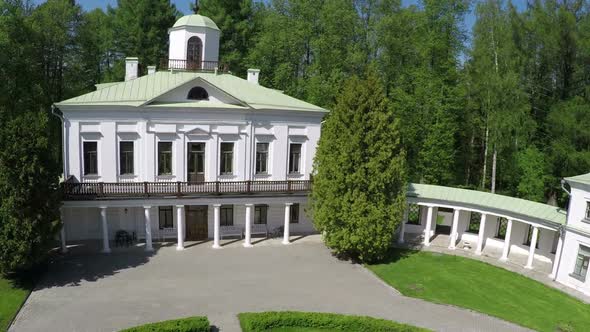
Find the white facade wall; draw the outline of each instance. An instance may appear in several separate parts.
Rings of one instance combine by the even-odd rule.
[[[567,225],[564,238],[561,259],[556,277],[557,281],[568,286],[576,289],[590,296],[590,275],[587,275],[585,280],[580,280],[572,276],[576,262],[580,245],[590,247],[590,222],[585,217],[587,202],[590,202],[590,185],[574,183],[570,183],[571,189],[570,202],[568,212]]]
[[[202,142],[206,144],[205,163],[205,181],[241,181],[259,179],[273,180],[300,179],[308,179],[312,169],[313,159],[320,134],[321,114],[303,114],[307,112],[281,111],[240,111],[224,109],[202,109],[198,113],[184,110],[169,109],[156,111],[143,109],[138,111],[65,111],[66,125],[66,143],[67,171],[79,181],[83,182],[172,181],[186,181],[187,169],[186,156],[188,142]],[[173,142],[172,175],[157,176],[157,146],[159,141],[168,141]],[[134,175],[120,176],[119,155],[119,144],[122,140],[134,142]],[[85,176],[83,168],[83,145],[84,141],[97,141],[98,174]],[[219,174],[219,147],[222,142],[234,142],[233,175],[223,175]],[[255,142],[269,142],[268,174],[255,176]],[[290,143],[302,143],[301,170],[299,175],[288,175],[288,152]]]
[[[187,52],[187,45],[188,41],[191,37],[195,36],[201,39],[203,47],[202,61],[209,61],[218,62],[220,31],[211,28],[190,26],[182,26],[184,27],[173,28],[169,30],[169,59],[180,60],[186,60]]]

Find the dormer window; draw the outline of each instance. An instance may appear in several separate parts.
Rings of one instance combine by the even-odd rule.
[[[189,92],[187,98],[187,99],[194,100],[208,100],[209,96],[207,91],[202,87],[193,87]]]

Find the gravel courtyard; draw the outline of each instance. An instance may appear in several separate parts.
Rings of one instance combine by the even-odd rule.
[[[362,267],[333,258],[317,236],[309,236],[298,240],[287,246],[281,245],[278,240],[267,240],[256,243],[253,248],[243,248],[240,242],[229,242],[220,250],[211,249],[211,242],[188,244],[184,251],[176,252],[174,244],[157,246],[153,253],[147,254],[140,248],[119,249],[108,255],[73,249],[69,254],[52,264],[49,272],[31,295],[9,331],[116,331],[123,328],[145,323],[194,315],[206,315],[220,331],[240,331],[236,313],[248,311],[287,310],[332,312],[366,315],[394,320],[440,331],[525,331],[525,329],[491,317],[455,307],[435,304],[402,296],[387,286]]]

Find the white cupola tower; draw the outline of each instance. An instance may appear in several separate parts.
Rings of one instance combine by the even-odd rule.
[[[182,16],[169,31],[169,69],[196,69],[213,70],[218,67],[220,31],[216,24],[210,18],[197,14]]]

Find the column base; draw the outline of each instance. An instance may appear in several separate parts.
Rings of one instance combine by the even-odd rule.
[[[531,266],[527,265],[523,267],[526,269],[530,269],[529,270],[534,268],[532,267],[534,266]]]
[[[62,248],[61,251],[62,254],[64,254],[68,253],[68,249],[66,248]]]
[[[101,253],[107,254],[111,253],[111,249],[109,248],[107,249],[103,249],[102,248]]]
[[[429,247],[430,245],[430,243],[425,243],[423,244],[425,247]]]
[[[498,260],[502,262],[507,262],[508,260],[508,258],[506,257],[502,257]]]
[[[243,247],[248,248],[252,247],[254,246],[250,243],[243,243]]]
[[[178,251],[183,251],[185,248],[182,246],[177,246],[176,249]]]
[[[221,249],[221,246],[218,244],[213,244],[212,247],[214,249]]]
[[[288,240],[283,240],[282,243],[284,245],[288,245],[292,243]]]
[[[448,249],[452,250],[456,250],[456,246],[449,246]]]
[[[155,250],[151,247],[149,247],[144,249],[146,250],[144,251],[148,252],[152,252]]]
[[[403,240],[398,240],[397,243],[399,244],[403,244],[406,242]]]
[[[476,250],[475,255],[481,256],[482,255],[482,251],[477,251]]]

